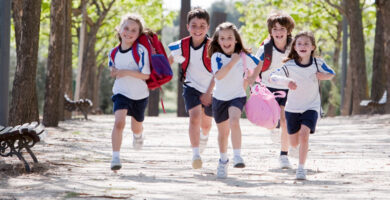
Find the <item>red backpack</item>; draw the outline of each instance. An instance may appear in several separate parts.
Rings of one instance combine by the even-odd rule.
[[[185,59],[185,60],[181,65],[180,76],[180,80],[183,81],[184,81],[187,69],[189,64],[190,56],[190,46],[191,36],[190,36],[183,38],[181,41],[182,55]],[[208,47],[211,41],[208,37],[207,40],[207,41],[204,47],[203,52],[202,59],[203,63],[206,68],[210,73],[212,72],[211,65],[211,60],[208,56]]]
[[[171,80],[173,76],[173,73],[170,65],[164,48],[161,42],[158,38],[157,34],[150,32],[146,33],[148,34],[143,34],[139,36],[137,40],[133,44],[132,49],[132,53],[137,65],[140,61],[140,56],[138,50],[140,43],[147,49],[149,57],[150,69],[151,72],[150,77],[146,82],[149,89],[153,90],[154,89],[159,88],[163,85]],[[110,55],[113,62],[116,54],[118,52],[120,44],[112,50]]]
[[[272,54],[274,43],[273,44],[273,39],[267,38],[261,44],[261,46],[264,45],[264,58],[263,65],[261,71],[262,72],[263,72],[269,69],[270,66],[272,61]]]
[[[169,82],[173,78],[173,73],[170,65],[164,48],[161,42],[158,38],[157,34],[150,31],[146,32],[148,33],[141,34],[138,38],[133,44],[132,49],[132,53],[137,65],[140,61],[140,56],[138,50],[140,43],[147,49],[149,57],[150,69],[150,77],[146,81],[147,86],[151,90],[158,88],[161,90],[162,85]],[[120,44],[112,50],[110,54],[111,59],[114,63],[115,56],[119,49]],[[162,98],[161,99],[162,108],[165,114],[165,111]]]

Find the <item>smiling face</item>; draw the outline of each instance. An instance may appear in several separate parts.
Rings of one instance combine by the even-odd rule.
[[[187,29],[191,36],[193,40],[198,41],[203,41],[208,31],[209,27],[209,26],[206,20],[195,17],[196,18],[194,18],[190,20],[189,24],[187,24]]]
[[[218,43],[222,49],[225,54],[230,55],[234,53],[236,43],[237,43],[234,32],[232,29],[224,29],[219,31],[218,42]]]
[[[275,41],[284,42],[282,41],[287,41],[287,37],[288,33],[287,28],[281,25],[280,25],[277,21],[272,28],[271,31],[271,35]]]
[[[128,19],[129,20],[126,20],[120,28],[120,30],[119,32],[122,42],[123,43],[129,46],[133,46],[132,45],[136,40],[140,34],[140,27],[138,23],[132,20]]]
[[[310,38],[306,36],[302,36],[298,38],[297,37],[294,47],[295,51],[296,51],[301,59],[310,58],[312,51],[314,51],[315,47],[312,43]]]

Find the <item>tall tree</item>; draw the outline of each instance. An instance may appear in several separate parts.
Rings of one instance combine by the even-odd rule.
[[[191,10],[191,0],[181,0],[180,20],[180,38],[184,38],[184,37],[188,36],[188,32],[186,27],[187,21],[186,22],[187,17],[187,13]],[[184,100],[182,94],[183,90],[182,85],[180,78],[178,78],[177,89],[178,87],[177,100],[177,116],[180,117],[184,117],[188,116],[188,115],[185,110]],[[181,73],[180,72],[181,66],[179,66],[177,75],[178,73],[179,77]]]
[[[378,102],[383,95],[383,94],[386,89],[386,72],[384,62],[385,64],[384,49],[384,21],[383,14],[380,10],[385,2],[380,0],[376,0],[375,4],[376,4],[376,17],[375,40],[374,45],[373,68],[372,78],[371,95],[371,100]]]
[[[45,100],[43,116],[43,125],[48,126],[54,127],[58,126],[60,107],[59,100],[59,96],[62,96],[63,93],[61,81],[64,67],[64,30],[65,8],[65,0],[51,0],[50,19],[50,31],[49,46],[46,76],[46,85]]]
[[[8,107],[9,85],[9,78],[10,56],[10,38],[11,16],[11,0],[4,0],[0,2],[0,28],[1,26],[0,33],[1,37],[0,38],[0,125],[6,126],[8,122]]]
[[[39,121],[38,105],[36,89],[36,83],[35,79],[36,75],[38,53],[39,31],[40,24],[41,0],[32,1],[24,0],[12,0],[12,13],[15,29],[16,50],[17,56],[17,63],[15,75],[13,83],[11,107],[9,113],[9,125],[14,125],[34,121]]]
[[[390,55],[390,27],[386,24],[384,27],[384,42],[383,40],[384,48],[384,58],[388,58],[384,60],[384,66],[385,66],[387,81],[386,79],[387,85],[386,84],[387,92],[386,112],[386,113],[390,113],[390,99],[389,101],[390,93],[390,59],[389,61]],[[383,17],[383,19],[390,19],[390,1],[386,0],[378,0],[378,5],[381,5],[379,9],[378,9],[381,13]]]
[[[65,7],[64,30],[64,69],[62,75],[62,80],[61,84],[63,85],[63,93],[61,93],[59,97],[60,107],[61,107],[60,112],[60,120],[69,119],[71,118],[71,112],[64,110],[63,108],[64,94],[67,94],[70,99],[73,99],[72,82],[72,34],[71,30],[72,22],[72,1],[67,0],[69,1],[65,1]],[[61,110],[63,111],[62,113]]]
[[[368,87],[366,75],[366,71],[364,39],[362,20],[362,10],[360,6],[360,2],[355,0],[343,0],[341,6],[332,3],[328,0],[326,0],[328,3],[336,8],[345,15],[348,21],[350,33],[350,49],[349,64],[348,69],[347,76],[351,76],[352,80],[352,84],[349,84],[347,79],[346,91],[345,94],[348,95],[348,91],[352,91],[352,103],[351,114],[362,114],[363,110],[360,104],[361,101],[368,98]],[[348,102],[343,109],[345,113],[349,113]]]

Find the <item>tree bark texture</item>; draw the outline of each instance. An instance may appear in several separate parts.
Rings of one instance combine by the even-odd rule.
[[[151,90],[149,90],[149,95],[148,104],[147,115],[150,116],[159,116],[159,111],[160,93],[158,87],[157,89]]]
[[[360,102],[368,98],[368,88],[366,75],[365,54],[364,39],[362,21],[362,12],[358,1],[354,0],[344,0],[345,4],[344,8],[346,13],[345,13],[349,24],[350,30],[350,44],[349,69],[351,69],[352,77],[352,85],[348,85],[347,87],[352,87],[352,114],[363,114],[363,110],[360,105]]]
[[[36,89],[36,74],[38,54],[39,30],[40,24],[41,0],[32,1],[26,0],[12,0],[12,14],[14,22],[17,59],[17,65],[13,84],[11,104],[9,115],[9,121],[8,125],[12,126],[33,121],[39,121],[38,103]]]
[[[188,12],[191,10],[191,0],[181,0],[180,20],[180,38],[184,38],[184,37],[188,36],[188,32],[186,28],[187,22],[187,20],[186,22]],[[178,88],[177,97],[177,116],[180,117],[186,117],[189,115],[188,114],[185,110],[184,100],[182,94],[183,92],[182,83],[180,79],[180,74],[181,65],[179,65],[178,72],[178,80],[177,84]]]
[[[64,66],[62,82],[64,88],[63,89],[63,93],[59,95],[60,101],[60,105],[62,105],[63,115],[61,115],[60,120],[72,119],[71,118],[72,112],[71,112],[64,110],[63,106],[64,98],[64,94],[67,94],[70,99],[73,99],[73,92],[72,87],[73,89],[72,68],[72,35],[71,31],[72,17],[72,1],[66,1],[65,6],[65,13],[64,32],[64,36],[65,40],[64,45]]]
[[[379,11],[383,5],[383,1],[377,0],[376,3],[377,8],[376,17],[375,39],[374,46],[373,67],[372,79],[371,96],[371,100],[378,102],[383,95],[383,94],[386,88],[386,76],[384,62],[385,59],[384,54],[384,37],[383,39],[384,33],[384,20],[382,14],[383,13]]]
[[[386,83],[387,93],[386,112],[386,113],[390,113],[390,77],[390,31],[390,27],[387,23],[384,27],[384,34],[383,38],[384,50],[384,65],[387,81],[386,79],[387,85]],[[382,6],[378,9],[381,13],[384,20],[386,19],[390,19],[390,1],[386,0],[378,0]]]
[[[49,42],[48,61],[46,75],[46,85],[45,100],[43,116],[43,125],[50,127],[54,127],[58,126],[60,106],[59,103],[59,96],[62,96],[62,91],[61,80],[64,63],[64,28],[65,6],[64,0],[51,0],[50,19],[50,35]]]

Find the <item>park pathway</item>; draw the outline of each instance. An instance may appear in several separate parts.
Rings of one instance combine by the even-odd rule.
[[[307,181],[295,181],[295,169],[297,165],[297,159],[291,158],[294,170],[279,170],[277,158],[279,146],[271,141],[269,131],[255,126],[245,119],[240,120],[243,133],[242,154],[247,166],[243,169],[234,169],[230,163],[228,179],[221,180],[216,178],[216,169],[219,156],[217,141],[217,130],[214,123],[212,128],[208,146],[202,155],[204,164],[202,169],[194,171],[191,167],[192,154],[187,131],[189,118],[178,118],[171,115],[162,115],[158,117],[147,117],[144,124],[145,144],[141,151],[132,150],[129,118],[125,131],[121,154],[122,168],[118,173],[114,173],[108,168],[111,157],[111,131],[114,120],[113,115],[91,115],[89,120],[71,120],[60,123],[58,128],[47,128],[48,134],[43,143],[36,145],[33,149],[40,163],[33,166],[33,173],[27,174],[23,172],[23,167],[16,158],[0,158],[0,199],[154,199],[158,200],[173,199],[302,199],[390,199],[390,115],[359,116],[327,118],[320,120],[315,134],[310,137],[310,150],[306,167],[308,171]],[[232,157],[232,149],[229,143],[229,157]]]

